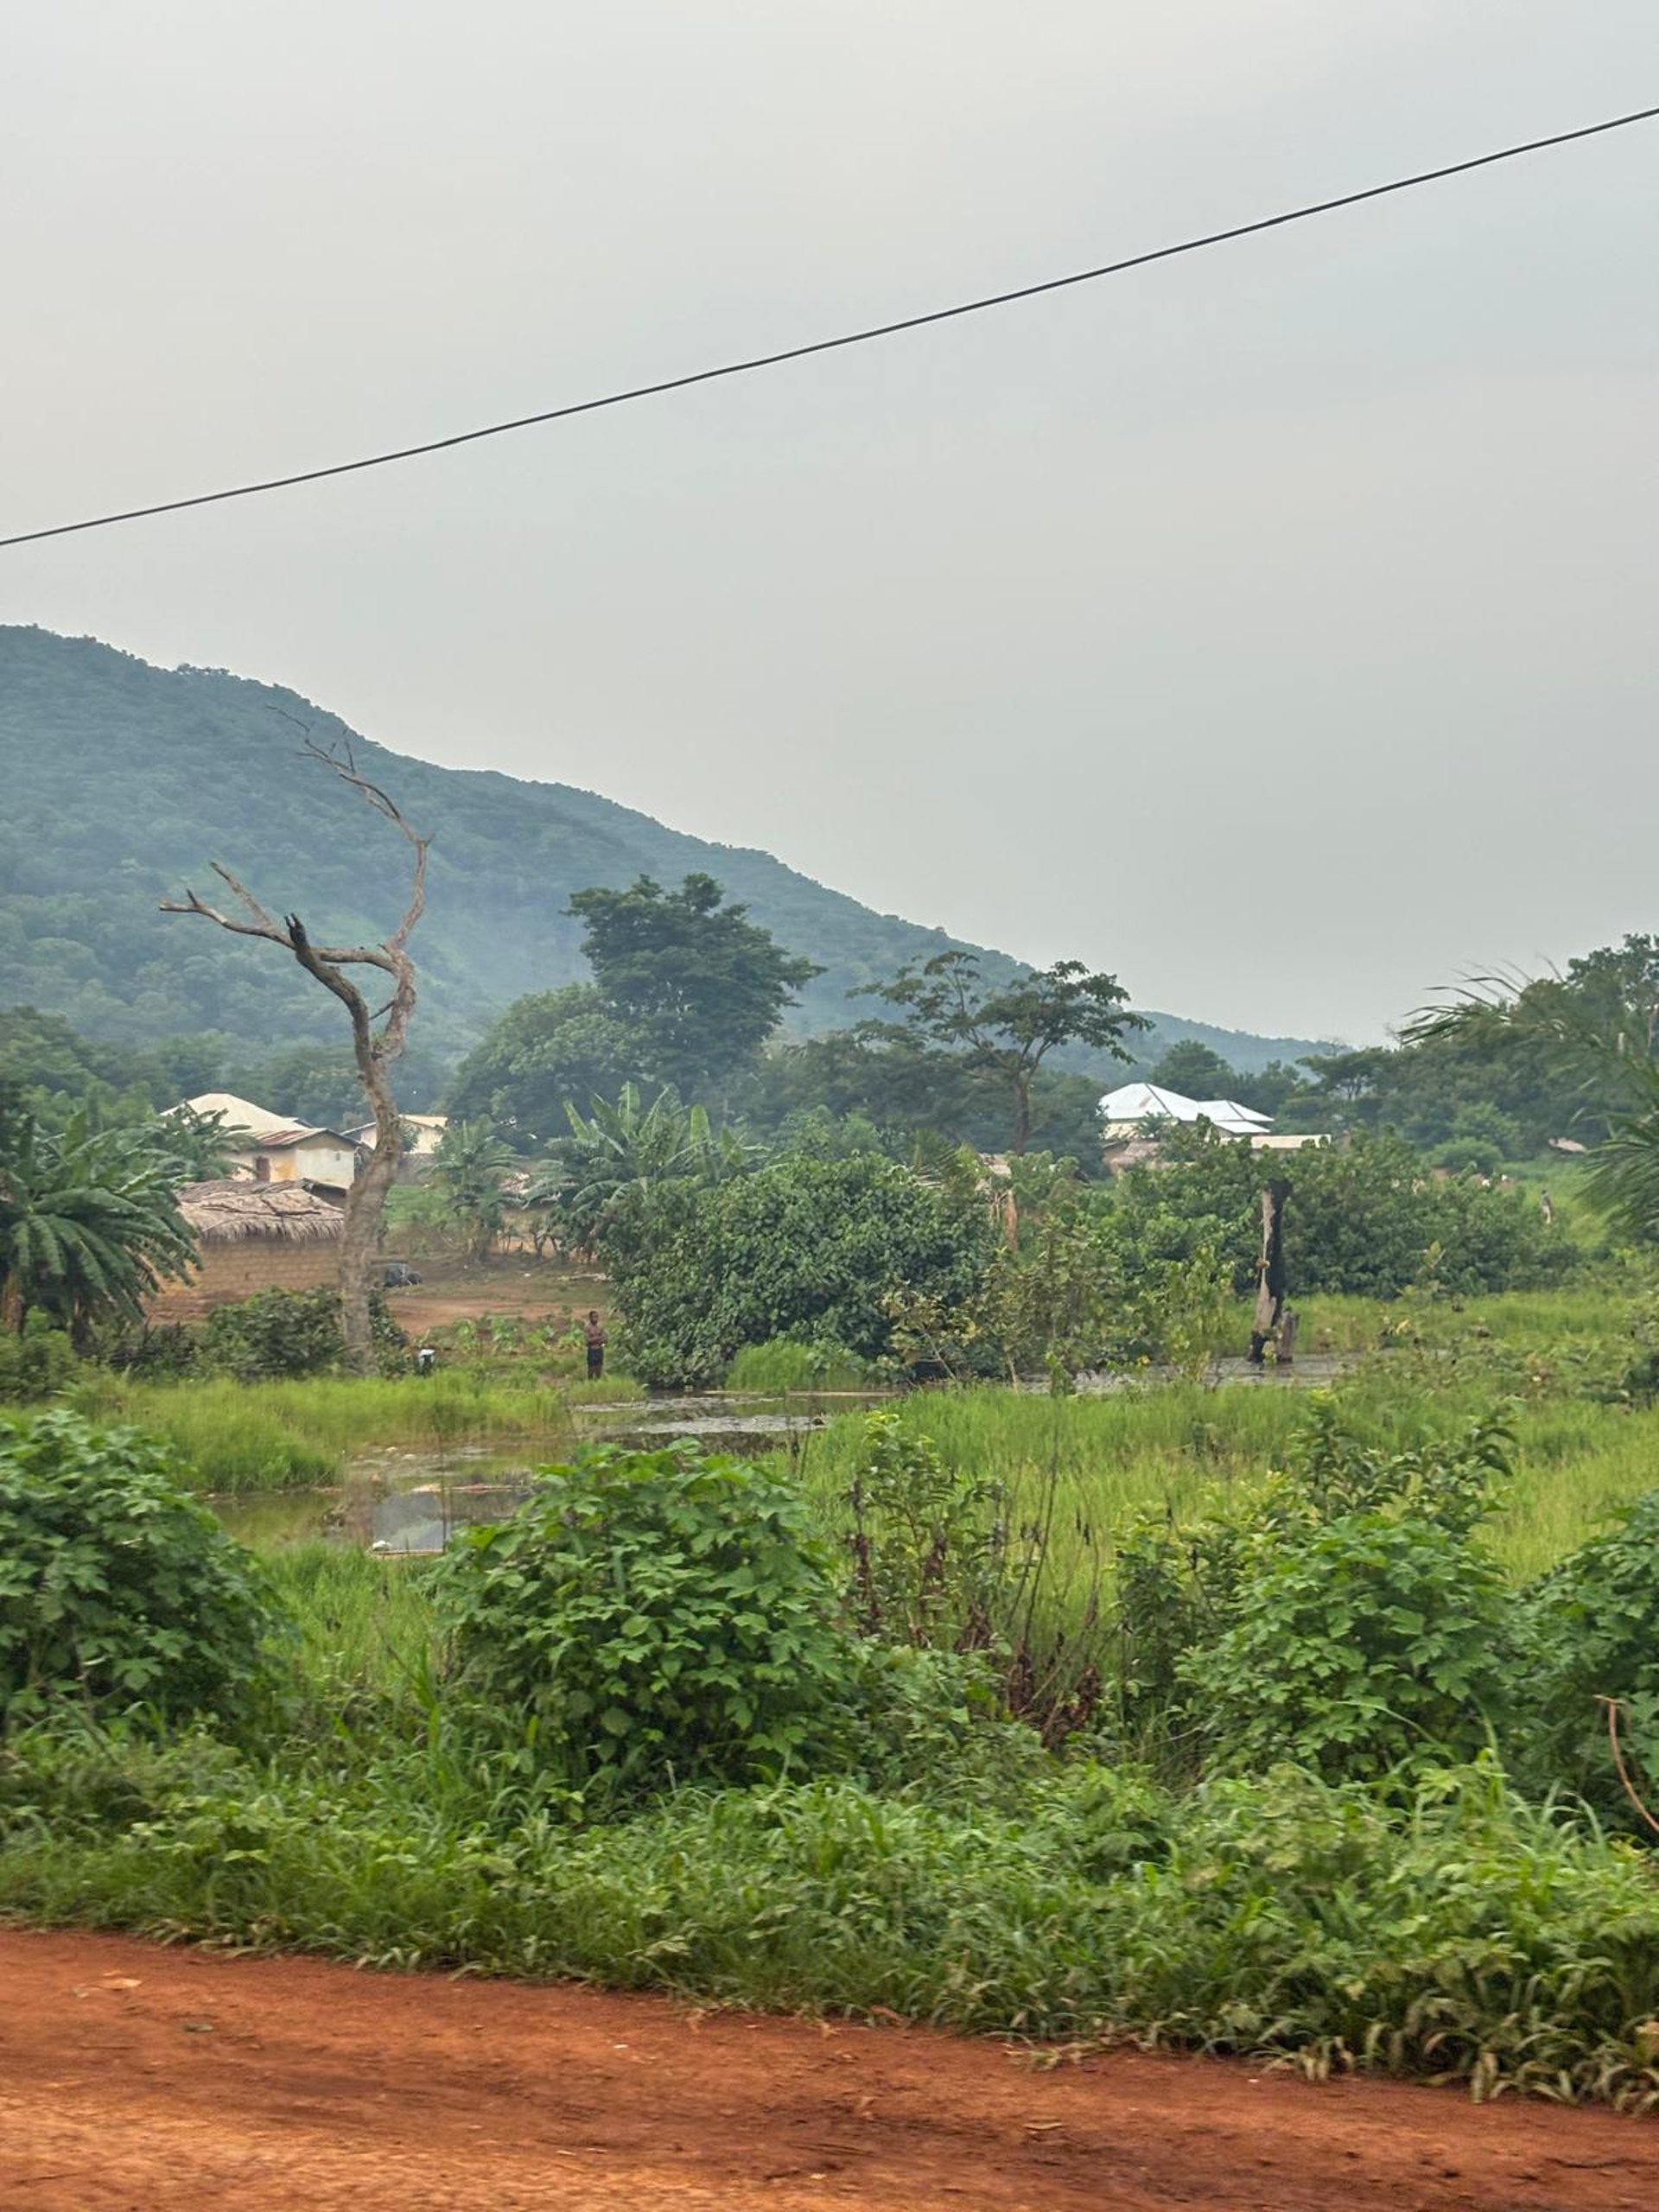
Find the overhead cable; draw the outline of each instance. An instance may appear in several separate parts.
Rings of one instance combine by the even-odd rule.
[[[369,455],[1,537],[3,549],[257,495],[386,466],[528,429],[861,345],[1082,285],[1546,150],[1604,135],[1659,118],[1658,105],[1500,149],[1070,273],[857,329],[757,354]]]

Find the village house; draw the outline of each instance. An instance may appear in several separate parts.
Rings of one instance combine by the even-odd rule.
[[[399,1180],[417,1180],[430,1173],[435,1162],[437,1152],[448,1122],[447,1116],[429,1114],[404,1114],[400,1116],[405,1133],[405,1150],[397,1172]],[[376,1124],[371,1121],[346,1132],[360,1147],[372,1147],[377,1140]]]
[[[290,1181],[263,1183],[245,1174],[186,1185],[179,1194],[180,1210],[198,1242],[198,1267],[187,1281],[164,1282],[147,1303],[146,1317],[154,1325],[195,1320],[213,1308],[270,1289],[300,1291],[335,1284],[344,1215],[340,1207]]]
[[[1203,1120],[1224,1135],[1247,1143],[1257,1150],[1293,1150],[1329,1141],[1321,1135],[1274,1134],[1271,1117],[1232,1100],[1195,1101],[1171,1090],[1137,1081],[1107,1093],[1099,1103],[1105,1160],[1114,1170],[1156,1155],[1160,1129],[1170,1123],[1192,1125]]]
[[[220,1116],[227,1140],[232,1174],[263,1184],[293,1185],[342,1202],[356,1177],[359,1144],[353,1135],[301,1123],[229,1093],[209,1092],[183,1102],[198,1116]]]

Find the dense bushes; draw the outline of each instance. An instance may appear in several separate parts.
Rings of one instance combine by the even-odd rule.
[[[1508,1471],[1509,1433],[1498,1422],[1476,1421],[1463,1437],[1391,1452],[1365,1443],[1345,1427],[1338,1400],[1322,1394],[1313,1399],[1288,1471],[1218,1501],[1211,1516],[1188,1528],[1147,1521],[1126,1531],[1118,1555],[1119,1656],[1117,1703],[1123,1740],[1174,1770],[1204,1764],[1255,1772],[1284,1759],[1332,1779],[1377,1779],[1408,1764],[1472,1757],[1509,1713],[1516,1688],[1512,1609],[1500,1571],[1475,1539]]]
[[[1567,1816],[1518,1803],[1490,1764],[1424,1774],[1405,1802],[1294,1772],[1214,1782],[1182,1798],[1084,1764],[987,1780],[976,1800],[937,1802],[925,1785],[883,1795],[844,1777],[672,1796],[620,1822],[582,1830],[528,1807],[503,1762],[458,1761],[447,1741],[385,1743],[353,1769],[335,1751],[265,1768],[194,1734],[162,1751],[118,1737],[88,1742],[40,1731],[0,1756],[0,1911],[310,1950],[376,1965],[580,1978],[791,2010],[894,2013],[969,2031],[1073,2039],[1128,2034],[1147,2043],[1291,2058],[1313,2075],[1353,2069],[1460,2080],[1483,2095],[1511,2087],[1641,2107],[1659,2104],[1659,1891],[1638,1857]]]
[[[548,1753],[578,1785],[598,1775],[632,1784],[701,1776],[748,1777],[780,1771],[798,1756],[854,1678],[852,1654],[835,1620],[836,1591],[827,1562],[809,1534],[800,1497],[790,1485],[745,1463],[679,1448],[644,1454],[595,1450],[573,1466],[544,1470],[536,1496],[502,1526],[471,1531],[448,1563],[442,1592],[461,1682],[515,1713],[536,1714]]]
[[[1642,1827],[1619,1783],[1608,1735],[1606,1700],[1618,1700],[1627,1751],[1654,1810],[1659,1813],[1659,1491],[1655,1489],[1620,1516],[1618,1525],[1576,1550],[1527,1592],[1524,1642],[1528,1737],[1517,1748],[1517,1767],[1546,1786],[1560,1780],[1591,1800],[1604,1815],[1623,1824]]]
[[[316,1375],[340,1369],[343,1350],[339,1292],[321,1286],[308,1291],[266,1290],[237,1303],[215,1308],[208,1316],[197,1341],[197,1361],[205,1370],[228,1373],[242,1382]],[[383,1373],[401,1367],[408,1339],[391,1318],[378,1292],[371,1294],[372,1338]]]
[[[67,1333],[37,1325],[33,1319],[19,1334],[0,1331],[0,1403],[17,1403],[52,1397],[66,1389],[79,1371],[79,1364]]]
[[[1287,1267],[1296,1294],[1348,1294],[1388,1299],[1427,1279],[1457,1294],[1532,1287],[1556,1277],[1576,1256],[1564,1236],[1547,1232],[1535,1203],[1523,1192],[1489,1186],[1471,1175],[1435,1176],[1411,1148],[1395,1137],[1356,1135],[1349,1147],[1311,1147],[1271,1163],[1293,1185],[1285,1231]],[[1259,1241],[1259,1195],[1270,1169],[1263,1156],[1204,1127],[1173,1130],[1160,1162],[1130,1168],[1115,1185],[1112,1226],[1118,1246],[1132,1266],[1148,1260],[1183,1258],[1205,1246],[1220,1254],[1241,1291],[1251,1281]]]
[[[978,1282],[992,1236],[985,1209],[962,1200],[884,1157],[867,1154],[828,1160],[792,1155],[732,1180],[686,1192],[671,1189],[639,1197],[610,1255],[624,1324],[616,1347],[624,1366],[649,1382],[702,1384],[718,1380],[739,1348],[785,1336],[842,1347],[861,1360],[880,1359],[893,1338],[888,1302],[901,1289],[954,1302],[969,1297]]]
[[[300,1625],[276,1738],[259,1756],[213,1723],[16,1726],[0,1748],[0,1911],[311,1948],[378,1964],[579,1975],[753,2003],[894,2012],[1006,2034],[1110,2036],[1294,2058],[1310,2073],[1357,2066],[1641,2105],[1659,2099],[1659,1885],[1644,1858],[1566,1805],[1539,1810],[1512,1796],[1492,1756],[1454,1763],[1489,1726],[1506,1750],[1526,1739],[1554,1649],[1564,1712],[1602,1672],[1635,1706],[1652,1652],[1653,1512],[1588,1548],[1529,1599],[1502,1600],[1477,1534],[1503,1471],[1502,1429],[1389,1448],[1318,1398],[1285,1472],[1233,1491],[1210,1522],[1145,1530],[1120,1555],[1121,1664],[1142,1687],[1141,1748],[1196,1730],[1202,1771],[1166,1756],[1165,1783],[1124,1763],[1131,1699],[1105,1699],[1061,1759],[995,1715],[980,1631],[1002,1577],[1027,1628],[1042,1539],[1016,1501],[977,1482],[889,1411],[860,1425],[854,1542],[842,1573],[812,1540],[790,1482],[687,1451],[606,1456],[554,1471],[524,1510],[427,1573],[318,1547],[276,1570]],[[0,1495],[0,1563],[18,1553],[5,1515],[59,1496],[49,1440],[97,1490],[53,1529],[78,1563],[108,1499],[134,1490],[168,1516],[142,1448],[54,1414],[34,1423],[32,1479]],[[105,1604],[99,1564],[74,1580],[75,1605]],[[154,1647],[141,1610],[123,1648]],[[172,1709],[207,1704],[199,1679]]]
[[[1501,1643],[1503,1588],[1498,1571],[1460,1535],[1431,1522],[1373,1510],[1313,1522],[1255,1547],[1236,1592],[1235,1621],[1192,1666],[1205,1692],[1207,1722],[1228,1764],[1256,1772],[1285,1758],[1332,1779],[1379,1777],[1407,1760],[1468,1758],[1481,1746],[1490,1714],[1500,1713],[1508,1680]]]
[[[166,1448],[127,1429],[100,1430],[67,1411],[0,1419],[0,1713],[15,1721],[67,1697],[92,1708],[140,1704],[162,1712],[226,1711],[254,1680],[267,1612],[249,1556],[179,1486],[177,1469]]]

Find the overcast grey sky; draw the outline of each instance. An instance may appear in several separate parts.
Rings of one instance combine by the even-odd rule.
[[[1502,960],[1531,966],[1656,923],[1653,887],[1659,124],[967,322],[332,484],[0,554],[0,615],[289,683],[400,750],[593,787],[700,835],[762,847],[872,903],[1039,961],[1073,954],[1117,970],[1139,1002],[1252,1029],[1369,1038],[1459,973]],[[0,17],[0,295],[4,302],[0,529],[24,528],[409,441],[1039,276],[1659,99],[1659,6],[1628,0],[35,0]]]

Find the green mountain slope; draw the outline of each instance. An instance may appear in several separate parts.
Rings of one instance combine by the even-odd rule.
[[[259,1047],[338,1034],[338,1010],[287,962],[190,918],[162,916],[157,904],[188,885],[209,896],[211,860],[231,865],[272,909],[296,909],[319,938],[379,938],[400,912],[407,886],[406,848],[349,792],[299,756],[306,730],[324,744],[350,734],[338,718],[289,691],[207,669],[162,670],[99,642],[0,626],[0,1004],[35,1003],[92,1035],[136,1042],[212,1029]],[[420,1033],[425,1050],[457,1056],[513,997],[579,977],[578,926],[563,912],[573,890],[649,875],[670,883],[696,869],[714,874],[790,950],[807,954],[826,970],[804,993],[798,1027],[827,1029],[866,1011],[846,993],[956,941],[828,890],[765,853],[706,843],[588,791],[422,763],[352,736],[359,766],[393,791],[414,824],[433,834],[428,912],[414,943],[423,976]],[[1199,1037],[1243,1070],[1309,1050],[1306,1039],[1262,1039],[1159,1014],[1147,1055],[1179,1037]],[[1003,954],[985,954],[988,971],[1014,965]]]

